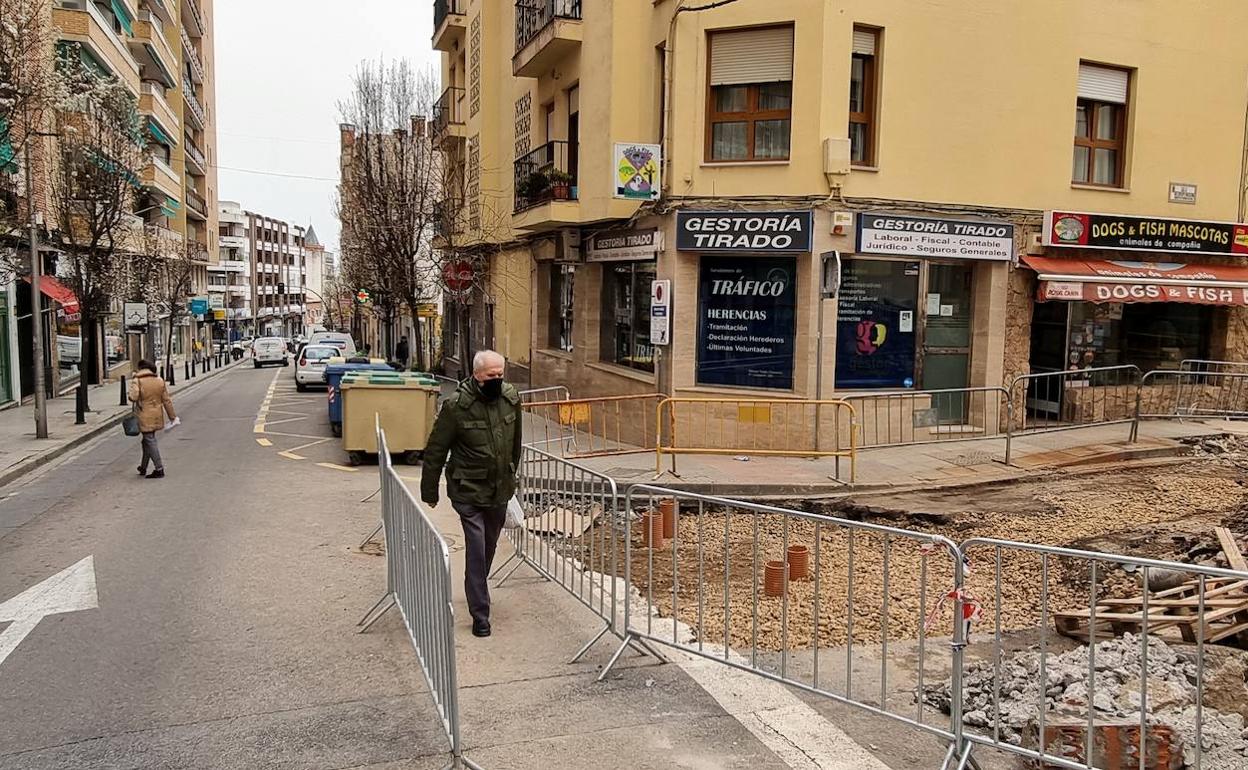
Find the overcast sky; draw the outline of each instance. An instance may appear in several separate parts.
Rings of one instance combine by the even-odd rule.
[[[336,251],[339,228],[332,209],[338,173],[338,101],[348,93],[351,73],[363,58],[409,58],[418,68],[438,63],[431,46],[433,4],[431,0],[354,0],[337,4],[292,0],[215,0],[216,95],[218,143],[218,197],[240,202],[244,208],[304,226],[311,223],[326,246]]]

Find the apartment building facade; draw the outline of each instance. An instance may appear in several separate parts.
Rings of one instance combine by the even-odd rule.
[[[277,336],[290,337],[303,332],[304,327],[306,266],[304,228],[258,213],[246,211],[247,225],[246,234],[251,261],[252,304],[255,309],[254,332],[257,336]]]
[[[254,313],[253,270],[248,216],[239,203],[232,201],[221,201],[218,214],[218,261],[208,267],[208,289],[211,309],[224,311],[224,318],[217,318],[218,333],[215,337],[233,339],[254,334]]]
[[[184,245],[195,261],[192,296],[207,298],[208,265],[216,259],[216,159],[212,0],[53,0],[47,22],[55,32],[53,49],[46,52],[50,63],[57,56],[77,55],[98,76],[115,78],[131,93],[146,124],[151,160],[135,183],[139,190],[130,226],[164,229],[167,241]],[[85,372],[90,381],[128,367],[139,349],[151,350],[154,342],[128,344],[119,305],[96,334],[82,332],[73,294],[57,278],[57,259],[53,250],[45,260],[44,299],[33,303],[28,283],[19,281],[3,293],[0,303],[10,314],[8,345],[0,346],[0,355],[8,355],[6,387],[0,386],[0,400],[23,398],[33,393],[32,318],[41,316],[47,341],[44,366],[50,390],[59,390],[76,382],[90,356],[85,356],[79,338],[99,345],[100,370]],[[35,209],[45,213],[43,221],[50,224],[47,174],[55,140],[47,137],[34,146]],[[194,339],[206,337],[211,319],[207,314],[188,318],[173,339],[175,352],[187,351]],[[46,242],[55,243],[55,233],[44,233]]]
[[[483,297],[494,326],[469,331],[533,373],[532,384],[567,384],[580,396],[647,392],[823,398],[850,391],[980,387],[1006,384],[1019,373],[1116,364],[1169,369],[1190,358],[1243,359],[1248,353],[1248,236],[1243,202],[1247,55],[1229,33],[1248,9],[1228,4],[1176,10],[1163,0],[1097,9],[1072,0],[1043,4],[1009,0],[985,14],[954,0],[918,4],[897,0],[743,0],[692,11],[675,0],[435,1],[434,47],[442,52],[445,92],[435,111],[435,139],[463,170],[458,228],[492,246],[489,270],[515,291]]]

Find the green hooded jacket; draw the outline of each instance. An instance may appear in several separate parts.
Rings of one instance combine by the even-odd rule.
[[[515,493],[522,443],[521,399],[516,389],[505,382],[501,397],[491,402],[484,399],[477,381],[470,377],[461,383],[440,409],[424,451],[420,495],[426,502],[437,499],[439,479],[445,467],[448,497],[454,502],[485,507],[505,504]]]

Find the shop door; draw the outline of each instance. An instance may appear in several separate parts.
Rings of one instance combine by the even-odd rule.
[[[973,264],[945,264],[933,263],[929,265],[925,307],[926,321],[922,346],[921,388],[927,390],[967,388],[969,384]],[[966,398],[962,395],[951,395],[936,399],[937,416],[942,424],[961,423],[965,420]]]

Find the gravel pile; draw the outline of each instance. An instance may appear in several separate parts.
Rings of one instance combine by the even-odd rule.
[[[1020,745],[1034,743],[1042,687],[1046,718],[1083,718],[1087,717],[1089,659],[1088,648],[1082,646],[1067,652],[1046,657],[1042,683],[1039,651],[1025,651],[1000,662],[999,702],[994,703],[995,672],[991,660],[969,666],[964,681],[964,723],[988,735],[998,726],[1004,742]],[[1148,680],[1146,709],[1150,723],[1169,725],[1183,740],[1185,764],[1195,767],[1196,723],[1197,672],[1193,657],[1154,637],[1149,638],[1147,661]],[[1095,645],[1092,696],[1093,713],[1097,719],[1138,723],[1140,715],[1142,646],[1140,637],[1130,634]],[[1202,768],[1238,770],[1248,766],[1248,734],[1241,714],[1220,712],[1205,703],[1202,715]],[[923,695],[924,702],[948,714],[950,707],[950,686],[947,682],[927,688]]]

